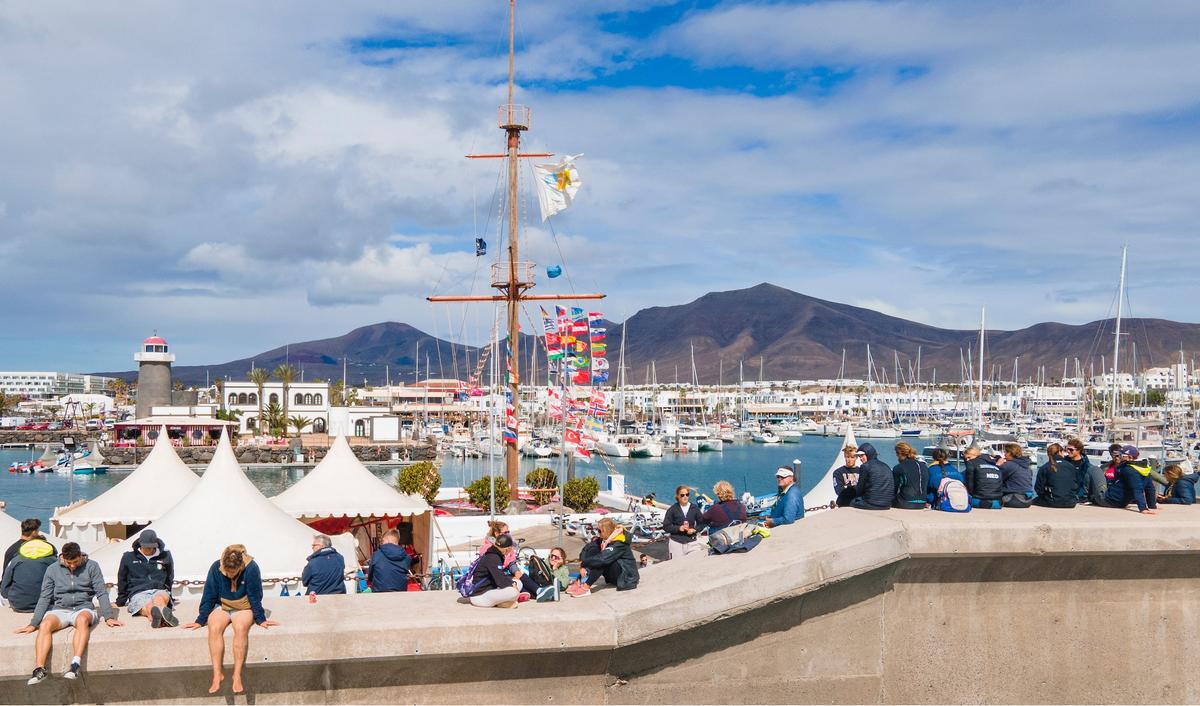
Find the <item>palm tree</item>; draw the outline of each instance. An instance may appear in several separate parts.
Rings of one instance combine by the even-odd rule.
[[[286,419],[279,404],[277,403],[269,403],[266,408],[267,424],[271,434],[278,436],[286,433]]]
[[[219,408],[221,411],[225,410],[225,397],[224,393],[225,385],[223,378],[218,377],[215,381],[215,387],[218,400]]]
[[[257,391],[258,413],[257,432],[262,433],[264,424],[264,387],[270,376],[266,370],[261,368],[253,367],[247,375],[248,380],[255,384]]]
[[[339,380],[333,381],[329,384],[329,393],[330,399],[329,401],[331,406],[344,406],[345,403],[343,397],[345,386],[344,380]]]
[[[300,416],[293,416],[288,418],[288,421],[291,426],[295,428],[298,435],[303,433],[306,428],[311,425],[312,420],[308,418]]]
[[[286,419],[288,415],[289,405],[289,391],[291,383],[296,379],[298,372],[295,367],[288,364],[281,364],[272,372],[273,376],[282,382],[283,396],[282,404],[283,416]]]
[[[128,383],[124,379],[118,378],[114,378],[106,384],[107,390],[112,393],[117,404],[122,404],[129,391]]]
[[[358,388],[350,388],[348,392],[345,395],[345,402],[346,406],[350,406],[354,404],[358,401]]]
[[[85,414],[86,419],[91,420],[94,416],[98,405],[89,402],[83,405],[83,410]]]

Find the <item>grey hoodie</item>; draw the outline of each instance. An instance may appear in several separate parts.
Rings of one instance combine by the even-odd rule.
[[[98,602],[100,614],[105,619],[115,619],[115,614],[110,603],[108,592],[99,565],[85,556],[85,560],[76,571],[72,572],[60,560],[48,567],[42,582],[41,593],[30,624],[35,627],[39,626],[47,610],[78,610],[84,608],[93,608],[93,598]]]

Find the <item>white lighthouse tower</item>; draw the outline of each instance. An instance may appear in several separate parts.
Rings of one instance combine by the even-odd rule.
[[[169,350],[167,342],[156,334],[143,341],[142,349],[133,357],[139,363],[138,382],[136,401],[136,418],[141,419],[151,416],[152,409],[157,406],[170,406],[172,402],[172,382],[171,365],[175,357]]]

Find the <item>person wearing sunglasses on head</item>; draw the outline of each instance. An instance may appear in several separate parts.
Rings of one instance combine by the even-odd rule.
[[[663,528],[668,534],[668,559],[680,558],[694,551],[702,551],[703,547],[696,541],[697,528],[701,518],[701,512],[695,504],[690,502],[691,492],[687,485],[679,485],[675,493],[675,503],[666,511],[663,522]]]

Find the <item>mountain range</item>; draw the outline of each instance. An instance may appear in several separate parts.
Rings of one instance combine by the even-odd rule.
[[[978,372],[978,330],[953,330],[926,325],[863,308],[817,298],[766,283],[744,289],[709,293],[685,305],[649,307],[636,313],[623,324],[608,322],[608,348],[614,384],[622,340],[625,335],[626,381],[641,384],[653,377],[659,384],[691,381],[693,360],[698,381],[708,383],[761,379],[812,379],[837,377],[844,367],[845,378],[866,378],[868,344],[875,366],[875,377],[895,381],[897,359],[903,376],[910,378],[920,352],[921,381],[957,381],[963,378],[963,363],[969,354]],[[188,385],[202,384],[208,378],[244,379],[252,364],[270,370],[287,360],[302,369],[306,379],[341,379],[343,356],[351,384],[414,381],[419,342],[421,377],[465,377],[477,367],[481,349],[441,340],[404,323],[386,322],[360,327],[338,337],[288,344],[250,357],[213,365],[176,365],[173,374]],[[1044,366],[1046,379],[1055,381],[1062,377],[1064,358],[1073,377],[1076,358],[1083,373],[1101,370],[1101,356],[1111,356],[1113,319],[1078,325],[1039,323],[1016,331],[987,330],[985,375],[1011,381],[1015,360],[1022,381]],[[1200,325],[1156,319],[1123,319],[1122,370],[1130,370],[1135,349],[1139,369],[1178,362],[1180,349],[1188,361],[1200,347]],[[522,367],[528,369],[531,336],[522,334]],[[134,379],[137,371],[99,374]],[[545,371],[544,354],[538,361],[539,371]]]

